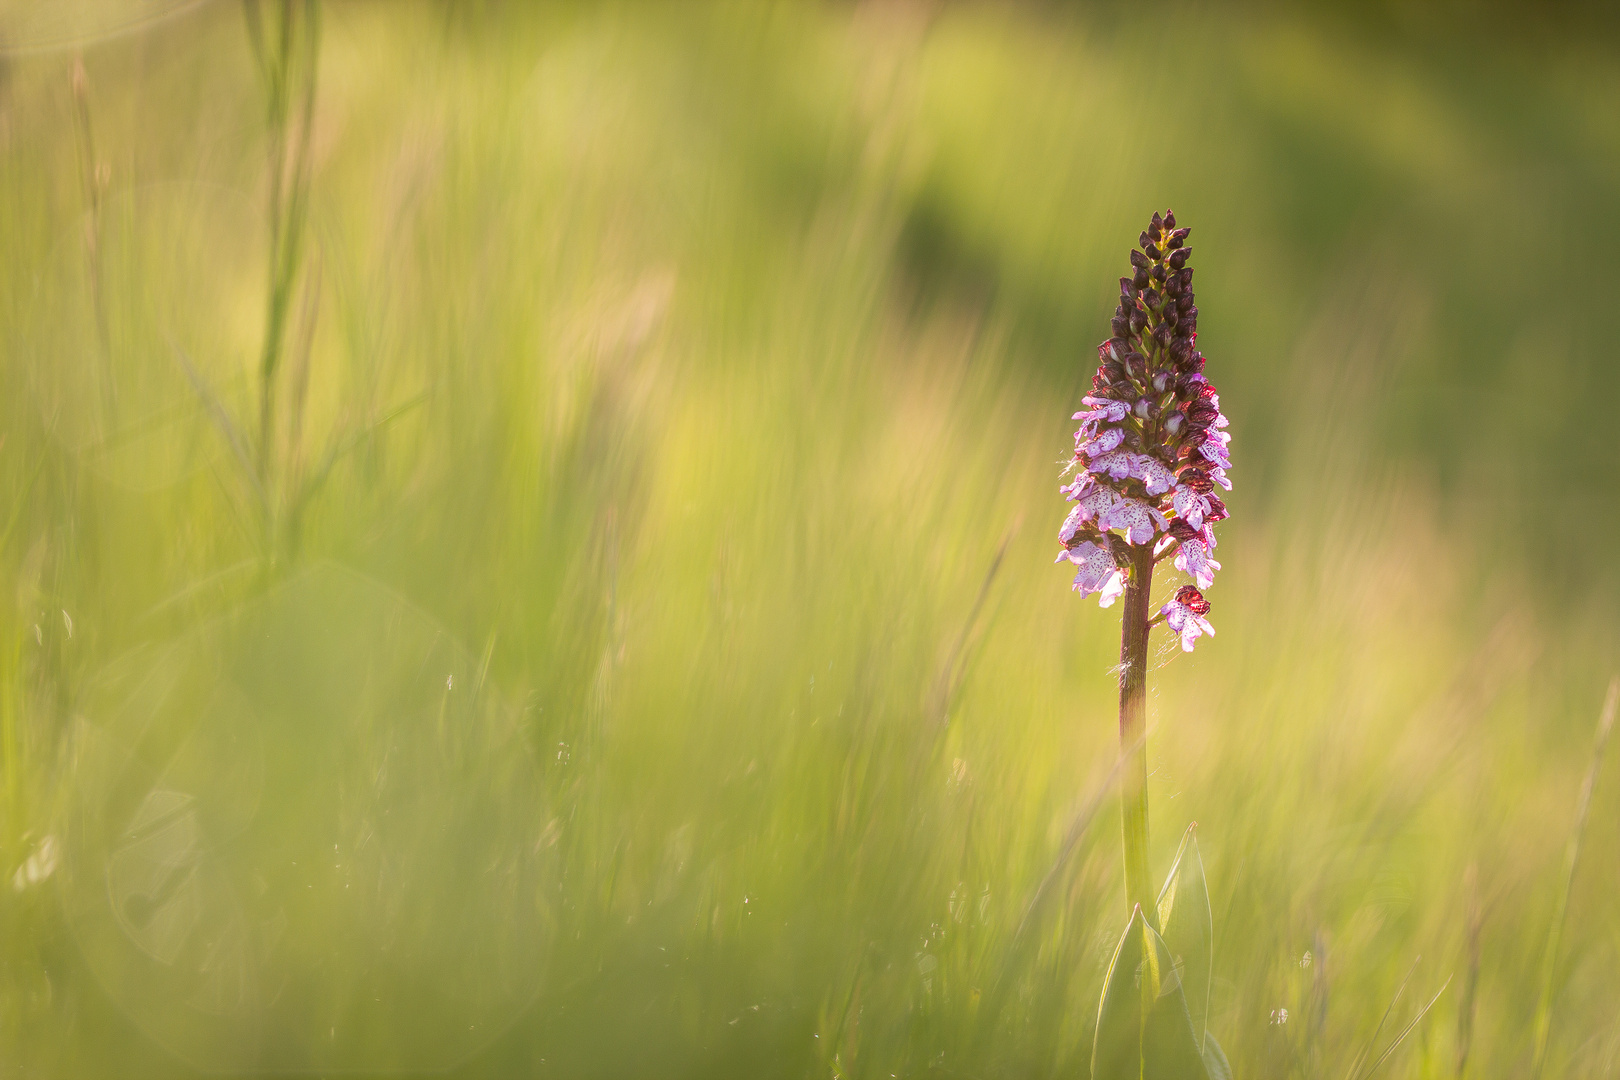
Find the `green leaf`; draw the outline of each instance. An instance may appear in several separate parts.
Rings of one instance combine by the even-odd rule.
[[[1186,832],[1175,861],[1158,898],[1159,921],[1164,941],[1180,971],[1192,1027],[1201,1047],[1206,1037],[1212,967],[1212,916],[1206,880],[1196,840],[1194,822]]]
[[[1208,1080],[1181,986],[1181,977],[1165,944],[1137,908],[1134,912],[1111,961],[1102,995],[1092,1061],[1092,1080]]]
[[[1170,951],[1158,933],[1144,921],[1143,928],[1151,960],[1151,981],[1145,977],[1144,982],[1149,984],[1144,996],[1148,1011],[1143,1029],[1143,1080],[1209,1080],[1199,1048],[1200,1040],[1194,1029],[1183,988],[1181,972],[1173,963]]]
[[[1142,967],[1145,921],[1139,906],[1133,914],[1118,944],[1105,977],[1092,1056],[1092,1080],[1141,1080],[1141,1038],[1142,1034],[1140,976]]]
[[[1206,1031],[1204,1039],[1203,1058],[1210,1080],[1232,1080],[1232,1071],[1224,1052],[1212,1033]]]

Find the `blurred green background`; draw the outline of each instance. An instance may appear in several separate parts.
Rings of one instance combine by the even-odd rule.
[[[1117,614],[1072,597],[1056,554],[1059,469],[1132,242],[1155,208],[1191,224],[1204,350],[1236,438],[1213,638],[1188,657],[1162,636],[1149,682],[1155,871],[1195,820],[1212,887],[1216,940],[1212,1022],[1240,1077],[1343,1076],[1416,961],[1379,1046],[1455,976],[1382,1076],[1456,1076],[1519,1077],[1529,1070],[1540,970],[1603,689],[1617,662],[1614,297],[1620,292],[1620,58],[1612,28],[1575,10],[1121,6],[926,3],[498,4],[323,3],[307,154],[308,202],[267,440],[260,423],[271,226],[266,88],[239,4],[73,2],[0,5],[0,754],[0,1075],[80,1076],[455,1070],[459,1076],[1085,1076],[1100,980],[1125,919],[1114,804],[1083,817],[1113,763]],[[1620,1070],[1620,776],[1600,776],[1557,964],[1547,1075],[1598,1078]]]

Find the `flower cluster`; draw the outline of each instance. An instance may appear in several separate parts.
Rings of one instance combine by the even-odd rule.
[[[1097,592],[1104,607],[1124,592],[1130,545],[1151,545],[1155,560],[1173,555],[1175,566],[1195,580],[1196,586],[1185,586],[1158,613],[1190,651],[1197,636],[1215,633],[1205,617],[1210,607],[1200,590],[1209,588],[1220,565],[1213,557],[1216,542],[1212,526],[1228,514],[1215,488],[1229,490],[1230,440],[1215,388],[1204,375],[1205,359],[1196,347],[1197,314],[1185,241],[1191,230],[1177,225],[1172,211],[1162,217],[1155,213],[1130,258],[1134,274],[1120,280],[1121,297],[1112,321],[1110,338],[1098,347],[1099,365],[1076,430],[1071,479],[1061,490],[1074,505],[1059,531],[1064,550],[1059,559],[1077,567],[1072,587],[1084,596]]]

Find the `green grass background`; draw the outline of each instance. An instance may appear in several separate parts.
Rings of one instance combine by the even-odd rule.
[[[1212,1024],[1240,1077],[1343,1076],[1420,955],[1380,1045],[1452,974],[1456,978],[1383,1075],[1455,1076],[1472,906],[1482,915],[1470,1076],[1525,1076],[1541,961],[1599,703],[1617,657],[1614,298],[1620,289],[1620,60],[1606,26],[1567,18],[1005,4],[329,5],[323,7],[308,237],[281,393],[308,379],[300,422],[282,412],[262,498],[225,432],[254,441],[267,255],[264,100],[237,5],[207,4],[130,31],[127,6],[67,5],[52,25],[13,5],[0,100],[0,703],[5,814],[0,835],[0,1074],[45,1077],[455,1068],[462,1076],[1085,1076],[1102,974],[1126,915],[1111,801],[1064,859],[1064,838],[1112,766],[1117,614],[1074,599],[1054,557],[1060,465],[1130,245],[1154,208],[1192,225],[1204,352],[1232,423],[1236,467],[1212,617],[1220,634],[1189,656],[1159,639],[1150,680],[1152,853],[1159,874],[1194,820],[1212,885],[1216,940]],[[1599,779],[1557,974],[1548,1075],[1598,1078],[1620,1069],[1619,777]],[[128,879],[170,872],[171,945],[117,921]],[[124,846],[155,791],[187,806],[155,849]],[[88,139],[72,87],[82,57]]]

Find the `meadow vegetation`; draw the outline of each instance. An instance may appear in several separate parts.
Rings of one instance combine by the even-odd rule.
[[[273,220],[266,82],[237,4],[209,3],[137,30],[32,50],[13,28],[0,93],[0,956],[0,1057],[28,1077],[453,1068],[465,1076],[1086,1076],[1103,974],[1126,918],[1114,797],[1116,621],[1071,595],[1056,556],[1061,463],[1135,230],[1166,205],[1196,230],[1201,347],[1242,453],[1211,600],[1220,634],[1190,655],[1155,637],[1149,719],[1152,868],[1160,876],[1196,820],[1216,926],[1210,1020],[1239,1078],[1345,1076],[1410,972],[1379,1046],[1452,978],[1382,1077],[1524,1077],[1531,1066],[1542,966],[1603,692],[1617,661],[1612,297],[1620,287],[1620,63],[1606,36],[1359,22],[1337,16],[969,4],[323,4],[307,149],[307,211],[288,283],[280,362],[264,377]],[[1618,1069],[1620,782],[1599,774],[1554,970],[1546,1076],[1598,1077]]]

